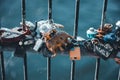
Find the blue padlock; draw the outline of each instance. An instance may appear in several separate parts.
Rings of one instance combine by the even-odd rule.
[[[95,37],[97,33],[97,31],[92,27],[88,29],[86,33],[87,33],[87,37],[91,39],[94,38],[95,38]]]
[[[115,35],[115,33],[108,33],[110,34],[106,34],[103,39],[105,42],[111,42],[109,43],[116,42],[117,38]]]

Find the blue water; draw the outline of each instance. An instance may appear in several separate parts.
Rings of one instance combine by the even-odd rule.
[[[81,0],[80,7],[79,20],[79,24],[78,35],[83,37],[86,38],[86,31],[89,27],[93,27],[97,28],[100,26],[101,14],[102,8],[102,4],[103,0]],[[63,29],[72,35],[73,32],[74,20],[75,0],[53,0],[53,18],[54,22],[63,24],[66,27]],[[11,28],[16,26],[20,26],[21,16],[21,0],[0,0],[0,16],[1,22],[3,27],[6,27]],[[45,58],[40,54],[29,52],[27,52],[28,62],[28,79],[31,80],[46,80],[47,69],[46,64],[46,58]],[[22,58],[14,57],[10,54],[8,53],[14,53],[12,52],[4,52],[5,60],[5,66],[6,76],[6,80],[23,80],[23,60]],[[52,59],[52,70],[51,74],[52,80],[69,80],[70,78],[70,61],[69,56],[60,55],[56,55],[58,56]],[[26,20],[32,21],[33,22],[38,21],[42,19],[47,19],[47,11],[48,13],[47,4],[47,0],[26,0]],[[75,80],[94,80],[95,62],[96,58],[87,56],[82,56],[82,58],[80,61],[76,61],[76,67]],[[118,69],[119,65],[116,64],[113,60],[114,59],[110,59],[106,61],[102,60],[100,68],[99,79],[100,80],[117,80],[118,73]],[[106,19],[106,23],[112,23],[114,26],[116,22],[118,20],[120,20],[120,0],[108,0],[108,7]]]

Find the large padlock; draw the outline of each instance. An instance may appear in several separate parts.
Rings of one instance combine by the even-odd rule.
[[[113,48],[114,47],[107,43],[97,43],[99,44],[95,44],[94,47],[94,51],[97,55],[101,57],[105,60],[109,58],[111,56],[109,55],[116,54],[116,50]]]

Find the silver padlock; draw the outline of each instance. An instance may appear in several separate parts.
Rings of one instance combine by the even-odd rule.
[[[120,58],[120,51],[119,51],[116,56]]]
[[[38,39],[36,42],[34,48],[33,46],[33,50],[38,51],[39,51],[43,44],[44,43],[42,39]]]

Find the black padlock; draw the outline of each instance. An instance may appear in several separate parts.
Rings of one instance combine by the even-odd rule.
[[[117,54],[117,52],[111,44],[107,43],[102,43],[98,42],[100,43],[94,44],[94,51],[93,49],[94,52],[105,60],[109,58],[112,54]]]

